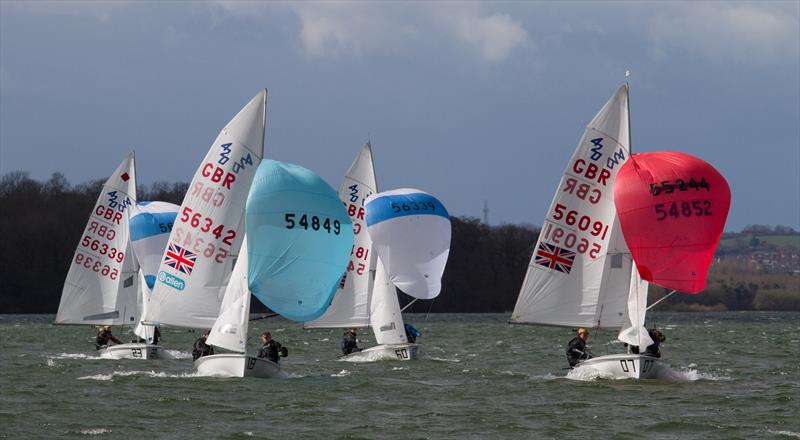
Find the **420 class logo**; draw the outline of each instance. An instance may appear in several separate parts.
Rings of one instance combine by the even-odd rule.
[[[232,143],[225,143],[220,146],[221,150],[222,150],[219,154],[218,165],[224,165],[231,160],[230,156],[232,151]],[[245,156],[241,157],[238,161],[234,163],[232,169],[233,173],[238,174],[238,172],[244,169],[249,165],[252,166],[253,162],[252,157],[250,153]]]

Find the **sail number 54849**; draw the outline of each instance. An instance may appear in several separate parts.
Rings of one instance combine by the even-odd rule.
[[[341,224],[339,220],[332,220],[326,217],[310,216],[306,214],[303,214],[298,217],[298,213],[285,213],[286,229],[302,228],[306,230],[310,229],[316,231],[325,231],[330,234],[339,235],[341,231]]]

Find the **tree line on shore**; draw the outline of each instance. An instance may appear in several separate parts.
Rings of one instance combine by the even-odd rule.
[[[3,207],[3,214],[0,218],[0,266],[3,275],[0,287],[0,313],[56,313],[63,284],[77,244],[105,179],[71,185],[61,173],[55,173],[48,181],[37,181],[24,172],[11,172],[0,178],[0,203]],[[456,313],[507,312],[513,309],[539,232],[537,228],[527,225],[487,225],[474,218],[454,217],[452,221],[452,239],[451,250],[443,281],[442,293],[436,300],[414,303],[408,311],[427,313],[451,312]],[[800,310],[800,277],[788,275],[773,278],[721,262],[712,265],[708,290],[698,295],[678,295],[666,301],[660,308],[682,310]],[[138,200],[157,200],[180,204],[188,187],[186,183],[157,182],[137,188]],[[651,302],[664,294],[663,289],[651,286]],[[411,299],[401,295],[402,305]]]

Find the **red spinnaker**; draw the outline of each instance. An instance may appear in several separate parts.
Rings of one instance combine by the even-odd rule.
[[[614,199],[622,231],[633,258],[643,279],[666,288],[688,293],[696,293],[705,289],[707,272],[722,234],[730,205],[730,189],[724,177],[708,163],[691,155],[677,152],[636,153],[620,169],[614,184]]]

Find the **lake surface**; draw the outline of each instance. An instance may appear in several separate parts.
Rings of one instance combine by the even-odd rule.
[[[53,315],[0,315],[0,438],[193,439],[199,438],[344,439],[468,439],[593,438],[646,439],[699,438],[705,439],[800,438],[800,313],[739,312],[711,314],[654,313],[648,316],[665,332],[664,359],[675,373],[671,380],[643,381],[569,377],[564,356],[565,345],[573,335],[570,329],[507,325],[508,314],[410,314],[405,319],[423,332],[421,359],[410,362],[349,363],[336,360],[342,330],[307,329],[278,317],[251,323],[249,348],[254,352],[258,334],[266,329],[291,352],[282,362],[286,379],[246,379],[199,377],[193,374],[190,352],[195,335],[181,329],[164,329],[163,343],[174,359],[144,361],[99,359],[93,351],[94,330],[87,326],[53,326]],[[592,333],[588,344],[596,355],[624,352],[613,332]],[[372,334],[366,328],[360,332],[362,345],[372,345]],[[130,329],[114,329],[124,342],[131,339]]]

